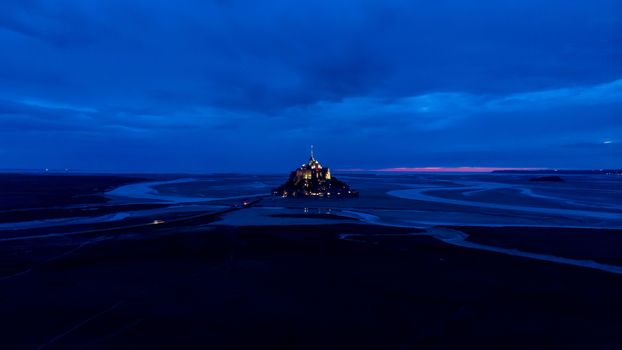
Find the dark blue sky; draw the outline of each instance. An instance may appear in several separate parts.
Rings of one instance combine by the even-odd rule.
[[[622,0],[423,1],[251,1],[61,0],[53,1],[7,0],[0,3],[0,168],[66,168],[97,171],[284,171],[306,160],[309,144],[315,144],[318,158],[334,168],[367,168],[446,166],[481,166],[585,168],[622,167]]]

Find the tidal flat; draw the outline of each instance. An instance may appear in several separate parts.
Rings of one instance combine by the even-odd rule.
[[[526,174],[343,174],[336,175],[360,192],[360,198],[334,199],[295,199],[270,196],[270,190],[284,180],[282,176],[237,174],[219,175],[39,175],[1,174],[0,241],[0,349],[264,348],[391,348],[450,349],[467,347],[517,349],[592,349],[622,347],[622,250],[618,249],[622,232],[621,176],[567,175],[564,183],[533,183]]]

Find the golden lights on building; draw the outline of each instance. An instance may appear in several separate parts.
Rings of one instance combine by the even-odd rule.
[[[346,184],[331,176],[330,169],[321,165],[314,157],[313,146],[311,146],[310,156],[308,162],[303,164],[291,173],[288,181],[284,184],[273,191],[274,195],[278,195],[284,197],[312,196],[316,197],[358,197],[358,192],[352,189]]]

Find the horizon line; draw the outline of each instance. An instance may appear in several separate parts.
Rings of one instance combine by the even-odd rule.
[[[485,173],[489,173],[495,171],[529,171],[552,170],[556,170],[553,168],[531,167],[504,167],[468,166],[450,167],[436,166],[434,167],[396,167],[376,169],[372,171],[385,172],[456,172]]]
[[[373,169],[357,168],[334,168],[333,171],[340,172],[375,172],[398,173],[410,172],[439,173],[488,173],[496,171],[589,171],[622,170],[619,168],[574,168],[530,167],[501,167],[479,166],[461,166],[455,167],[433,166],[427,167],[394,167]],[[72,174],[100,174],[104,173],[117,174],[222,174],[238,174],[251,173],[232,170],[207,171],[187,170],[162,170],[158,171],[140,170],[95,170],[52,168],[0,168],[0,173],[44,173],[57,174],[61,173]],[[271,171],[267,172],[254,172],[254,174],[277,174],[282,173],[279,171]]]

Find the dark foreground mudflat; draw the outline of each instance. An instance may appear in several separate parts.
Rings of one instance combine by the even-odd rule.
[[[614,274],[453,247],[423,236],[381,235],[406,233],[402,230],[363,225],[264,227],[204,227],[194,222],[194,228],[157,226],[136,232],[125,232],[93,237],[1,243],[0,258],[4,278],[0,280],[0,349],[218,349],[222,348],[317,349],[335,348],[346,349],[617,349],[622,348],[622,277]],[[336,237],[343,233],[362,234],[343,241]]]
[[[475,242],[504,248],[517,249],[523,251],[557,256],[582,260],[590,260],[609,264],[622,265],[622,229],[614,229],[571,228],[561,227],[472,227],[454,227],[459,230],[469,234],[468,240]]]

